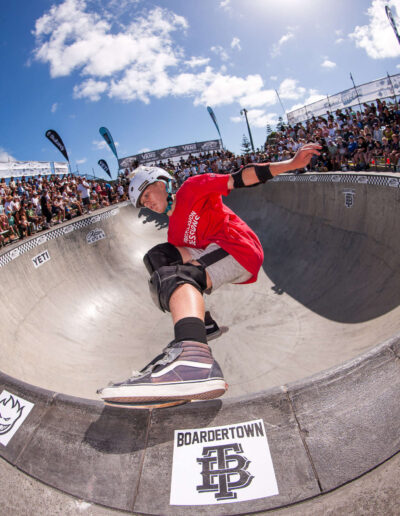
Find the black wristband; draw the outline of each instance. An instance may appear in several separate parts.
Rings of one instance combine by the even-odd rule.
[[[258,183],[251,185],[245,185],[243,181],[243,171],[247,168],[254,168],[257,177],[260,183],[264,183],[270,179],[274,177],[270,172],[270,168],[268,164],[248,164],[236,172],[231,174],[234,182],[234,188],[253,187],[258,185]]]
[[[261,183],[264,183],[269,180],[275,177],[271,174],[269,165],[267,164],[260,165],[256,164],[255,164],[251,166],[253,166],[255,170],[257,177]]]
[[[234,187],[235,189],[240,188],[242,188],[246,186],[243,181],[242,174],[243,169],[241,169],[231,174],[232,177],[234,182]]]

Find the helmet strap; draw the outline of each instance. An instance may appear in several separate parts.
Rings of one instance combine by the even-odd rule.
[[[172,181],[168,180],[165,181],[166,186],[167,196],[167,206],[164,212],[164,214],[167,214],[170,210],[172,206],[173,202],[172,185]]]

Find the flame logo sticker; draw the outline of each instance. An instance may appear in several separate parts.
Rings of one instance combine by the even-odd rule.
[[[6,446],[22,424],[33,407],[34,404],[15,395],[5,390],[0,394],[0,443]]]

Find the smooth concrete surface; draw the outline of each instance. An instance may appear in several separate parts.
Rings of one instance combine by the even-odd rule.
[[[85,501],[135,513],[175,515],[202,514],[248,514],[288,506],[319,497],[352,481],[393,457],[400,449],[400,415],[399,260],[399,179],[377,175],[315,174],[297,177],[288,174],[262,187],[233,192],[227,202],[258,232],[267,256],[257,284],[225,287],[210,296],[209,305],[220,324],[229,326],[229,331],[211,345],[230,385],[230,396],[217,400],[150,412],[106,407],[91,398],[98,385],[129,376],[132,366],[138,368],[151,359],[172,336],[169,316],[156,310],[148,297],[146,272],[140,260],[148,248],[165,239],[166,220],[124,205],[54,229],[0,255],[0,276],[4,294],[1,299],[2,324],[0,330],[2,357],[0,387],[35,404],[34,408],[7,446],[0,445],[0,455],[28,475]],[[169,506],[174,430],[226,425],[257,419],[263,419],[279,489],[279,495],[222,505]],[[50,259],[35,269],[32,260],[45,250]]]
[[[232,192],[226,201],[257,231],[265,250],[265,263],[256,284],[226,286],[207,297],[207,302],[219,325],[229,327],[229,331],[210,344],[230,386],[225,397],[240,396],[301,379],[349,360],[400,331],[400,256],[398,238],[400,222],[394,215],[399,203],[399,189],[365,184],[354,184],[354,205],[350,209],[345,206],[344,186],[340,183],[279,181],[257,188]],[[156,309],[148,294],[147,273],[142,262],[143,255],[153,245],[166,240],[166,221],[126,205],[115,215],[51,239],[21,255],[0,269],[1,284],[5,295],[0,298],[2,358],[1,371],[36,386],[75,396],[96,399],[96,390],[110,381],[123,380],[149,362],[173,338],[170,316]],[[31,259],[47,249],[51,260],[35,270]],[[102,231],[106,237],[88,245],[86,237],[93,229]],[[57,231],[74,227],[73,223]]]

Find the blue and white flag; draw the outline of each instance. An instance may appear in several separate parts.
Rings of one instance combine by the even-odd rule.
[[[105,127],[100,127],[99,131],[101,135],[109,146],[118,161],[118,157],[115,145],[111,134],[109,130]]]
[[[215,125],[221,140],[222,142],[222,138],[217,122],[216,117],[211,107],[208,106],[207,109]]]

